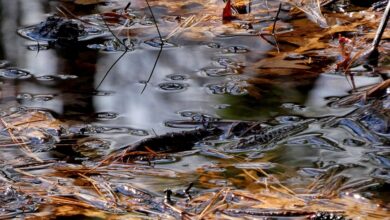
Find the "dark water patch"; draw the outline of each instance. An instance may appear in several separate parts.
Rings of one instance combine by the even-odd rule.
[[[8,68],[4,69],[0,69],[0,76],[7,79],[27,79],[32,77],[31,73],[25,70],[20,69],[16,68]]]
[[[157,86],[163,91],[170,92],[176,92],[185,90],[188,86],[188,84],[173,82],[167,82],[163,83],[161,83]]]
[[[198,129],[189,131],[185,131],[178,133],[168,133],[164,135],[148,138],[128,147],[129,150],[142,151],[147,151],[147,148],[151,149],[157,152],[175,152],[189,150],[193,147],[195,143],[201,140],[206,137],[213,136],[221,133],[221,130],[216,128],[214,129]],[[118,157],[121,153],[120,151]]]

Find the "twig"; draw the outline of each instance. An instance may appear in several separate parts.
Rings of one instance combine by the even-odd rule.
[[[153,10],[152,10],[148,0],[145,0],[146,3],[150,12],[154,23],[161,43],[160,45],[160,49],[155,61],[155,62],[147,80],[143,89],[141,92],[142,95],[145,90],[153,75],[159,59],[163,49],[164,43],[161,33],[158,26],[157,21],[154,15]]]
[[[105,74],[100,82],[96,88],[97,91],[102,84],[106,78],[113,68],[123,57],[128,51],[128,49],[127,45],[118,38],[111,29],[107,23],[104,19],[104,17],[100,14],[101,17],[105,25],[109,31],[118,42],[119,43],[124,46],[125,50],[115,61],[110,67]]]
[[[113,68],[122,58],[127,52],[127,49],[125,49],[125,50],[115,61],[110,67],[105,74],[96,88],[96,90],[98,90],[100,86],[101,86],[105,79],[108,75],[108,73],[110,73]]]
[[[149,75],[149,76],[142,91],[141,92],[142,95],[143,93],[146,89],[146,88],[152,77],[156,67],[159,59],[161,55],[163,48],[163,44],[161,44],[161,46],[159,50],[159,52],[156,59],[150,74]]]
[[[390,15],[390,0],[387,4],[385,11],[382,17],[381,22],[378,28],[374,39],[372,45],[374,49],[375,50],[376,50],[378,46],[383,35],[384,31],[386,28]]]
[[[279,53],[280,53],[280,49],[278,44],[276,35],[275,30],[277,21],[279,20],[278,18],[282,8],[282,3],[280,3],[279,6],[278,10],[274,19],[272,31],[270,34],[268,33],[260,33],[260,37],[273,46],[275,46],[278,52]],[[273,38],[275,42],[272,42],[264,37],[265,35],[271,35]]]

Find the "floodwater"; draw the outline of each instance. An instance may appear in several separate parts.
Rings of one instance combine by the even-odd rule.
[[[211,20],[213,26],[208,30],[186,30],[170,38],[162,48],[152,19],[144,1],[133,1],[130,6],[138,20],[129,30],[131,49],[126,51],[113,41],[112,33],[100,22],[102,32],[93,40],[78,48],[56,45],[48,50],[44,39],[31,40],[25,37],[29,26],[38,24],[54,13],[70,11],[78,16],[84,16],[114,9],[123,9],[126,3],[121,1],[98,6],[75,7],[72,3],[39,0],[19,1],[1,0],[0,5],[0,46],[1,114],[4,118],[2,134],[1,165],[1,190],[9,199],[0,202],[4,208],[0,212],[4,216],[47,216],[52,212],[59,216],[88,215],[84,209],[99,210],[108,213],[136,213],[133,218],[160,217],[179,218],[174,211],[160,207],[167,188],[175,192],[186,189],[190,183],[194,184],[190,194],[194,197],[230,190],[241,190],[254,193],[265,185],[286,186],[298,196],[310,194],[345,199],[354,204],[367,204],[381,207],[379,217],[386,216],[390,194],[388,188],[390,182],[389,123],[389,97],[357,105],[338,105],[338,101],[351,94],[351,85],[344,75],[327,72],[322,68],[276,68],[272,70],[257,68],[260,61],[270,57],[269,52],[276,48],[245,29],[223,30],[222,20]],[[149,152],[157,158],[137,158],[122,166],[117,164],[100,169],[95,167],[110,153],[155,136],[162,136],[170,132],[179,133],[202,128],[215,125],[223,134],[212,134],[193,142],[191,146],[181,149],[180,139],[173,148],[146,144],[136,150]],[[20,140],[25,141],[35,156],[29,157],[16,145],[10,143],[5,124],[28,116],[34,112],[40,112],[58,122],[34,129],[34,124],[19,131]],[[184,17],[201,10],[220,15],[198,3],[189,3],[174,10],[162,3],[153,7],[163,36],[168,36],[177,25],[177,13]],[[121,197],[132,197],[131,204],[138,208],[127,208],[123,205],[111,206],[112,201],[99,183],[106,182]],[[361,88],[381,82],[381,77],[366,74],[355,77],[356,87]],[[222,217],[268,216],[264,214],[244,212],[246,207],[240,207],[243,216],[231,210],[222,211]],[[202,216],[207,216],[203,203],[196,209],[193,202],[186,208]],[[137,197],[126,184],[150,193]],[[356,210],[354,216],[364,215],[369,216],[378,210]],[[323,212],[341,209],[325,203]],[[218,8],[223,8],[223,1],[209,1]],[[34,206],[24,195],[32,192]],[[71,198],[74,203],[59,201],[60,197]],[[269,25],[270,21],[254,27],[259,30]],[[262,1],[255,1],[254,8],[264,6]],[[92,22],[99,21],[99,16],[87,18]],[[9,206],[4,203],[14,199],[18,202]],[[8,187],[19,184],[24,191]],[[290,45],[281,45],[281,50],[290,50]],[[98,188],[106,197],[93,192]],[[261,175],[258,169],[265,170],[268,175]],[[303,59],[293,53],[291,59]],[[97,170],[92,175],[84,169]],[[179,201],[181,197],[177,192],[174,199]],[[41,187],[49,188],[47,195]],[[79,207],[80,212],[68,207]],[[120,28],[113,26],[115,34]],[[268,204],[270,209],[279,207]],[[61,187],[53,186],[56,181]],[[271,0],[271,6],[278,5]],[[178,202],[177,207],[185,207]]]

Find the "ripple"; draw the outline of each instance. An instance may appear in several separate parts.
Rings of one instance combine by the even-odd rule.
[[[337,152],[341,151],[345,151],[345,149],[338,145],[338,143],[328,138],[320,136],[321,135],[305,135],[304,137],[298,138],[288,141],[289,144],[304,145],[308,144],[309,145],[314,148],[317,148],[332,151],[337,151]]]
[[[118,113],[112,112],[98,112],[100,113],[96,113],[94,117],[99,120],[112,120],[117,118],[118,117]]]
[[[307,107],[305,106],[293,103],[284,103],[280,106],[283,108],[291,110],[297,112],[302,112],[306,111]]]
[[[276,167],[277,166],[273,163],[269,162],[250,162],[246,163],[238,163],[233,166],[239,169],[271,169]]]
[[[76,79],[79,77],[76,75],[70,75],[60,74],[56,76],[58,77],[58,78],[62,80],[72,79]]]
[[[372,153],[374,152],[368,153],[367,152],[367,156],[375,163],[382,167],[389,168],[390,168],[390,151],[383,151],[385,152],[380,152]]]
[[[117,127],[97,126],[87,126],[74,130],[76,129],[73,129],[75,133],[88,134],[97,134],[95,133],[104,134],[127,134],[135,136],[147,136],[150,134],[145,130],[128,127]]]
[[[298,53],[290,53],[283,59],[288,60],[301,60],[307,58],[303,55]]]
[[[212,43],[208,43],[207,45],[209,48],[213,48],[216,49],[221,48],[221,45],[219,43],[211,42]]]
[[[234,157],[226,154],[224,154],[214,149],[210,148],[202,148],[200,152],[200,154],[205,156],[218,158],[223,159],[230,159]]]
[[[0,60],[0,68],[5,68],[9,66],[10,64],[10,62],[6,60]]]
[[[53,75],[46,75],[37,77],[35,78],[39,81],[54,81],[55,80],[55,76]]]
[[[155,39],[148,40],[144,42],[145,44],[155,48],[161,48],[162,45],[165,48],[169,48],[176,47],[176,45],[175,44],[164,41],[162,43],[161,40],[158,38],[153,38]]]
[[[219,57],[221,58],[217,58],[216,61],[217,64],[224,67],[229,68],[237,69],[242,67],[244,65],[241,63],[239,63],[229,58],[223,57]]]
[[[189,78],[187,75],[181,74],[169,74],[171,75],[167,75],[167,78],[171,80],[178,81],[180,81],[185,80]]]
[[[372,177],[381,179],[388,183],[390,183],[390,170],[388,169],[380,168],[378,168],[374,170],[371,174]]]
[[[50,45],[48,44],[35,44],[31,45],[28,45],[27,48],[28,50],[33,51],[39,51],[48,50],[50,49]]]
[[[18,94],[16,98],[19,100],[28,101],[49,101],[53,99],[54,97],[54,95],[35,95],[27,93],[20,93],[22,94]]]
[[[214,77],[220,77],[229,75],[233,75],[238,73],[238,71],[233,69],[227,68],[207,68],[201,71],[207,75],[207,76]]]
[[[301,118],[297,116],[277,116],[279,117],[275,117],[275,120],[280,123],[283,124],[288,123],[297,122],[301,120]]]
[[[137,159],[133,161],[138,164],[165,164],[177,162],[177,159],[178,158],[167,155],[164,155],[166,156],[159,156],[155,158],[143,157],[137,158]]]
[[[24,93],[22,94],[18,94],[16,97],[17,99],[22,100],[32,100],[33,96],[33,95],[28,93]]]
[[[27,71],[21,69],[15,68],[6,68],[8,69],[4,69],[0,70],[0,76],[5,78],[12,79],[26,79],[31,77],[31,74]]]
[[[52,100],[54,97],[54,95],[34,95],[33,97],[33,101],[44,101],[44,102]]]
[[[239,95],[243,95],[248,94],[248,91],[246,89],[246,83],[242,82],[226,82],[228,83],[215,84],[211,84],[206,86],[210,93],[213,94],[222,94]]]
[[[133,39],[129,40],[126,38],[121,41],[120,43],[117,39],[107,40],[100,44],[90,44],[86,46],[91,49],[104,51],[107,52],[127,51],[133,51],[138,43],[138,41],[137,39]]]
[[[206,114],[200,112],[192,111],[181,111],[179,112],[180,116],[185,117],[190,117],[194,119],[197,118],[214,118],[214,116]]]
[[[223,53],[246,53],[250,50],[243,46],[231,46],[222,50]]]
[[[93,94],[91,95],[98,96],[109,96],[115,94],[115,92],[113,91],[95,91],[91,93]]]
[[[181,91],[186,89],[188,86],[187,84],[179,83],[169,82],[165,82],[167,83],[160,83],[158,86],[161,90],[169,92]]]
[[[347,138],[343,140],[343,144],[347,146],[358,147],[364,146],[367,143],[365,142],[364,141],[352,138]]]

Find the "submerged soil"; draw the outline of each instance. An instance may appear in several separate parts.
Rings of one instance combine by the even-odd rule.
[[[0,90],[1,141],[0,158],[0,218],[53,219],[71,218],[116,219],[265,219],[390,219],[390,147],[390,98],[388,94],[389,30],[385,31],[375,64],[369,59],[357,59],[371,44],[386,2],[374,1],[369,6],[347,1],[323,1],[322,14],[316,13],[315,4],[295,5],[310,12],[307,16],[292,6],[295,1],[284,1],[278,12],[279,1],[234,1],[231,7],[221,0],[201,1],[121,1],[55,1],[33,0],[19,2],[2,0],[0,4]]]

